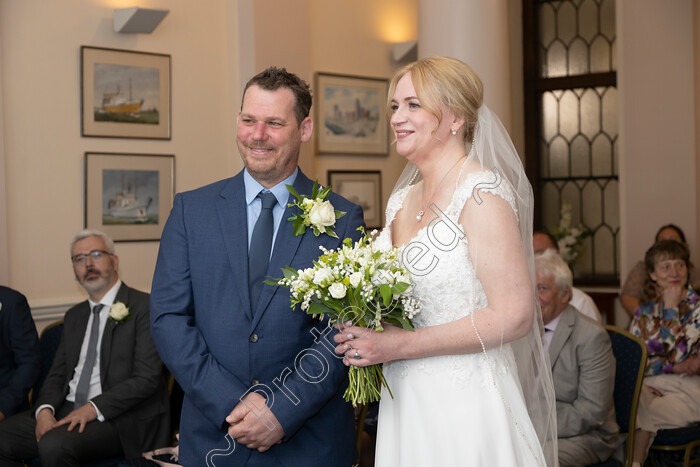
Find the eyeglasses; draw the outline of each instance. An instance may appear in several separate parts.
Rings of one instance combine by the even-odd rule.
[[[106,251],[102,250],[93,250],[86,254],[78,254],[71,257],[71,259],[74,265],[81,265],[85,263],[87,257],[90,257],[93,262],[97,262],[102,260],[106,256],[113,256],[112,254]]]

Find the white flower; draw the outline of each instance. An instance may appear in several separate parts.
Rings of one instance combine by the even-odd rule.
[[[129,316],[129,309],[123,302],[117,301],[112,304],[109,314],[109,317],[118,322],[121,322]]]
[[[356,288],[364,278],[364,274],[363,273],[358,271],[353,273],[349,276],[350,283],[353,288]]]
[[[317,285],[321,285],[325,282],[332,280],[332,271],[330,267],[324,267],[315,271],[313,283]]]
[[[328,289],[329,292],[333,298],[337,299],[341,299],[345,297],[347,291],[346,286],[341,283],[336,282],[331,285]]]
[[[329,201],[324,201],[316,200],[309,213],[309,219],[312,225],[316,226],[321,232],[325,232],[325,227],[329,227],[334,225],[336,220],[335,211],[332,205]]]

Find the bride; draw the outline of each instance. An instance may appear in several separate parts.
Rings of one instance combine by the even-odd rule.
[[[532,241],[533,192],[509,137],[497,117],[482,103],[483,89],[479,78],[465,63],[445,56],[419,60],[399,70],[390,83],[388,110],[398,152],[409,161],[386,207],[386,225],[375,242],[380,248],[403,247],[402,261],[412,274],[414,296],[421,301],[421,311],[413,320],[417,330],[410,332],[387,324],[380,334],[348,326],[335,339],[347,365],[363,366],[383,362],[386,380],[394,398],[383,387],[380,405],[376,457],[376,466],[557,466],[554,396],[550,373],[541,342],[541,318],[535,295]]]

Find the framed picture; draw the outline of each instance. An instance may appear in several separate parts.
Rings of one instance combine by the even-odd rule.
[[[158,139],[171,139],[171,74],[170,55],[81,46],[81,136]]]
[[[328,171],[328,172],[328,184],[332,186],[333,191],[344,197],[350,201],[361,206],[363,210],[365,224],[368,229],[382,228],[383,207],[381,201],[381,171]]]
[[[383,79],[321,73],[315,73],[316,118],[317,154],[347,154],[388,155],[388,125],[385,115],[386,102],[388,91],[388,79]]]
[[[160,239],[162,230],[173,203],[174,193],[174,155],[103,153],[85,153],[85,228],[101,230],[111,236],[114,241],[148,241]]]

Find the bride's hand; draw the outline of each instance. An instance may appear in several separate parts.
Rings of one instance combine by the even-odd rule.
[[[335,342],[339,344],[335,349],[336,354],[344,354],[343,362],[347,365],[362,367],[394,360],[399,358],[399,350],[400,334],[405,331],[398,327],[387,323],[383,323],[384,331],[378,332],[363,327],[353,326],[348,322],[336,326],[339,331],[334,337]]]

